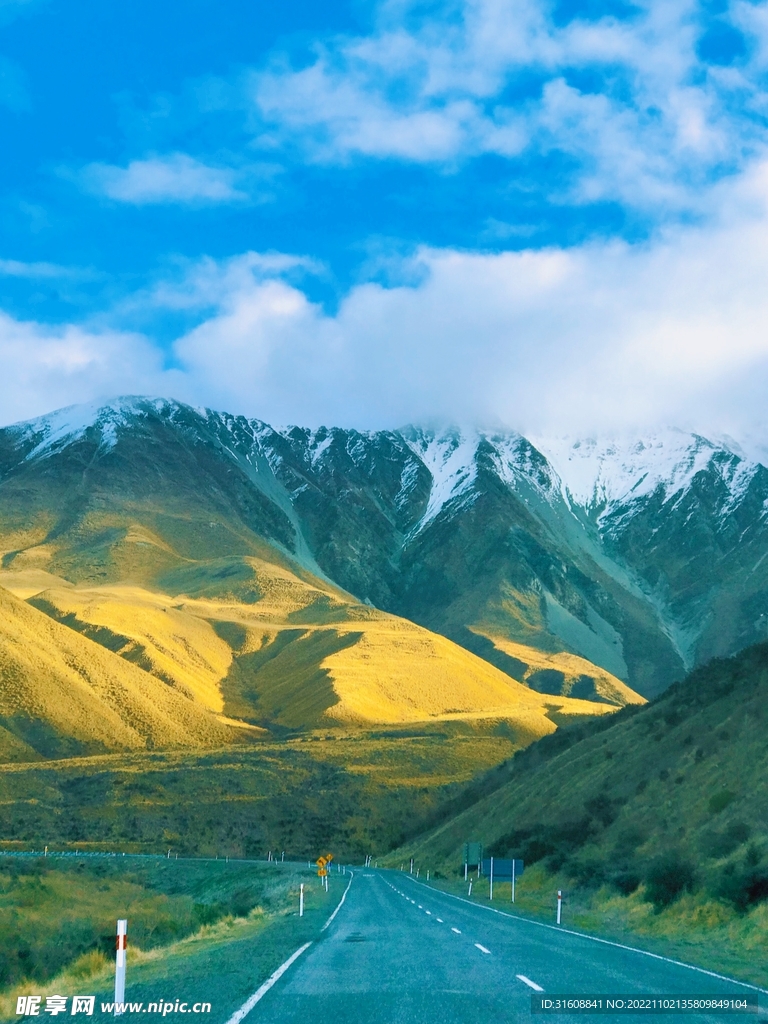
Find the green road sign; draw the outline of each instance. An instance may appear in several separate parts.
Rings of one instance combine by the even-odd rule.
[[[476,867],[481,863],[482,859],[483,847],[481,842],[468,842],[463,844],[463,864],[472,867]]]

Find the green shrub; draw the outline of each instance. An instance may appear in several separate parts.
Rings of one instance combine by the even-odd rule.
[[[731,802],[735,799],[735,794],[725,788],[711,797],[708,804],[710,812],[714,814],[719,813],[729,806]]]
[[[720,898],[730,903],[740,911],[744,912],[754,905],[768,899],[768,865],[763,863],[762,852],[756,845],[751,844],[740,861],[727,864],[719,871],[715,887],[715,894]]]
[[[645,878],[647,897],[658,911],[671,904],[685,891],[693,889],[695,881],[695,869],[691,863],[676,852],[670,852],[654,859],[649,866]]]

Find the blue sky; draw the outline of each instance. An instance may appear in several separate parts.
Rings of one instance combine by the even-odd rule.
[[[768,38],[768,4],[722,0],[594,0],[338,3],[141,0],[122,6],[83,0],[0,0],[0,210],[0,362],[0,421],[8,422],[66,404],[132,391],[173,396],[274,420],[380,426],[433,417],[506,423],[527,431],[638,428],[661,420],[712,430],[756,430],[761,414],[766,358]]]

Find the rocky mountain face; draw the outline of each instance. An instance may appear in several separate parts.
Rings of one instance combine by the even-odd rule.
[[[516,645],[573,652],[609,670],[645,696],[657,694],[691,667],[716,654],[727,654],[768,636],[768,469],[743,455],[735,444],[672,431],[638,441],[528,440],[513,432],[408,429],[371,433],[340,429],[273,428],[265,423],[163,400],[128,398],[100,407],[78,407],[0,430],[0,537],[4,568],[39,566],[73,581],[178,577],[187,559],[222,559],[220,589],[224,593],[238,557],[273,549],[302,571],[331,581],[362,600],[440,632],[519,679]]]

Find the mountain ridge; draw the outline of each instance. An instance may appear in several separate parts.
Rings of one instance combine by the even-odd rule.
[[[311,573],[366,602],[418,623],[468,648],[515,678],[514,660],[503,648],[519,644],[582,656],[650,697],[707,657],[730,653],[768,636],[768,527],[768,469],[728,443],[668,429],[643,440],[528,440],[515,431],[408,428],[386,431],[284,427],[162,399],[132,397],[63,410],[0,430],[0,516],[21,479],[67,477],[71,488],[76,473],[92,487],[103,472],[102,507],[110,505],[109,480],[121,479],[126,503],[136,504],[136,488],[154,502],[147,479],[173,473],[166,463],[171,449],[199,478],[209,508],[228,506],[228,539],[214,544],[220,554],[243,552],[256,538]],[[33,564],[35,543],[22,529],[17,546],[5,517],[3,566]],[[48,509],[38,539],[67,533],[62,518],[52,528]],[[70,492],[71,518],[96,515],[84,490],[79,512]],[[206,543],[215,541],[213,510]],[[199,527],[189,551],[202,546]],[[132,472],[134,493],[125,485]]]

